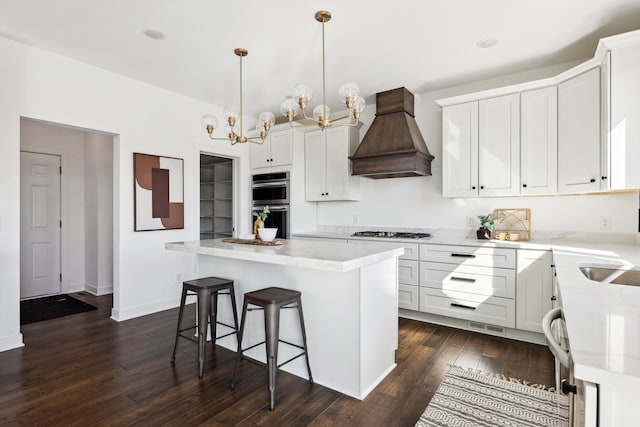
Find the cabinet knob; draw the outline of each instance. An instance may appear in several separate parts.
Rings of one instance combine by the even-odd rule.
[[[472,189],[475,190],[476,188],[476,186],[472,186]]]
[[[484,189],[484,186],[480,186],[480,189]]]
[[[596,179],[592,178],[591,180],[590,178],[590,183],[595,183],[596,181]]]
[[[525,188],[527,187],[527,184],[523,184],[522,187]]]
[[[556,296],[553,296],[549,299],[552,301],[556,301],[557,300]]]
[[[602,176],[601,179],[603,180],[607,180],[607,176]]]

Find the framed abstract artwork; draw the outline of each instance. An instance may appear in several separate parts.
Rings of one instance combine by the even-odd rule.
[[[184,229],[184,210],[183,159],[138,153],[134,153],[134,231],[144,231],[178,229]]]

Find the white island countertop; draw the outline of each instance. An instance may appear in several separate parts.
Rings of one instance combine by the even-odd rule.
[[[306,268],[343,272],[354,270],[393,257],[401,256],[405,252],[402,244],[387,242],[381,242],[375,245],[362,243],[357,243],[346,245],[341,242],[321,242],[280,239],[284,244],[277,246],[265,246],[224,242],[219,239],[179,242],[172,242],[164,244],[166,249],[204,255],[221,256],[227,258]]]

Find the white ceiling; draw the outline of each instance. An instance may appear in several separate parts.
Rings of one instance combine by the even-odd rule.
[[[344,82],[355,81],[369,104],[375,102],[375,93],[402,86],[419,93],[519,71],[591,57],[599,38],[640,28],[640,2],[636,0],[444,0],[400,0],[392,2],[377,0],[235,0],[225,2],[217,0],[0,0],[0,35],[218,105],[239,104],[239,58],[232,53],[235,47],[245,47],[250,53],[244,60],[244,113],[256,116],[261,110],[270,110],[279,116],[279,104],[292,90],[295,84],[303,82],[312,86],[315,94],[311,108],[321,101],[321,26],[314,18],[315,11],[328,9],[334,17],[326,26],[327,94],[332,108],[338,109],[337,89]],[[154,40],[143,35],[143,29],[157,29],[165,34],[164,40]],[[497,46],[487,49],[476,48],[476,41],[487,38],[498,40]]]

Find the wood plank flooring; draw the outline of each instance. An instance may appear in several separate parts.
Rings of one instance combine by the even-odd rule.
[[[0,426],[291,426],[413,426],[435,392],[450,364],[502,374],[549,386],[554,382],[553,359],[546,347],[404,319],[399,320],[398,366],[365,400],[360,401],[316,384],[311,386],[307,381],[284,372],[278,372],[275,410],[269,411],[265,371],[254,363],[242,363],[239,377],[240,383],[233,391],[228,388],[233,367],[235,353],[218,346],[214,353],[208,345],[204,379],[199,379],[197,373],[197,345],[181,339],[175,366],[170,363],[177,313],[174,309],[118,323],[110,319],[111,296],[95,297],[85,293],[74,295],[96,306],[99,310],[22,326],[25,347],[0,353]]]

